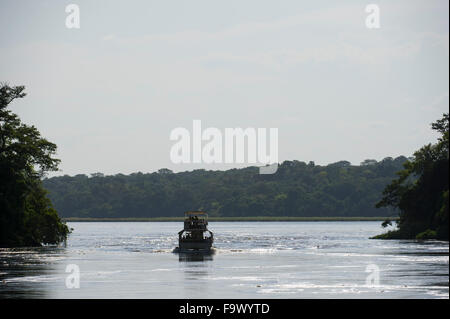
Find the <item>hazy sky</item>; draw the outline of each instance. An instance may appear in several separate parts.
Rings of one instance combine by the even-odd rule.
[[[213,1],[209,0],[173,1],[75,1],[0,0],[0,80],[27,87],[28,96],[10,106],[26,123],[36,125],[44,136],[58,145],[58,156],[62,161],[59,174],[151,172],[163,167],[179,171],[197,168],[220,169],[239,165],[173,164],[168,154],[174,142],[169,140],[170,131],[179,126],[192,130],[192,120],[200,119],[204,128],[279,128],[279,161],[295,159],[325,164],[347,159],[355,165],[368,158],[381,159],[388,156],[410,155],[421,146],[437,140],[429,125],[448,110],[449,102],[449,30],[448,1],[297,1]],[[79,4],[81,29],[67,29],[65,6],[71,3]],[[371,3],[379,4],[381,29],[367,29],[365,6]]]

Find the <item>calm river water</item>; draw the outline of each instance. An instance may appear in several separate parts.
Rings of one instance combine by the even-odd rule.
[[[172,253],[172,249],[177,246],[177,232],[183,227],[181,222],[87,222],[69,224],[74,230],[65,247],[52,247],[21,249],[0,249],[0,298],[449,298],[449,243],[440,241],[372,240],[368,238],[384,231],[378,222],[210,222],[209,228],[214,232],[216,253],[209,256],[185,256]],[[76,285],[76,270],[79,269],[79,288],[67,288]]]

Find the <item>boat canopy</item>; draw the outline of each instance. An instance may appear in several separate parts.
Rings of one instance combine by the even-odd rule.
[[[185,218],[188,219],[193,217],[196,216],[199,218],[207,219],[208,215],[206,212],[200,211],[187,211],[189,212],[185,212]]]

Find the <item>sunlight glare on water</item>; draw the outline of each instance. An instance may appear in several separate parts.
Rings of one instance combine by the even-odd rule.
[[[258,298],[449,298],[448,242],[434,241],[390,240],[371,240],[368,238],[384,231],[378,222],[210,222],[210,228],[215,234],[215,255],[179,255],[171,252],[177,245],[177,232],[183,227],[180,222],[89,222],[83,223],[68,223],[74,230],[65,247],[50,247],[0,250],[0,298]],[[66,288],[66,266],[76,264],[80,270],[80,288]],[[369,265],[375,265],[379,271],[379,284],[368,285],[366,279],[370,276]]]

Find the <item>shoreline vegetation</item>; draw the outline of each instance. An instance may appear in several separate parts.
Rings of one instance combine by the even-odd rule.
[[[259,222],[260,221],[266,222],[277,221],[296,221],[312,222],[323,221],[385,221],[387,217],[308,217],[276,216],[250,216],[246,217],[242,216],[243,217],[209,217],[208,220],[212,222],[228,222],[251,221]],[[128,217],[130,218],[94,218],[72,217],[62,218],[63,221],[68,222],[180,222],[184,220],[184,217],[160,217],[138,218]],[[392,217],[388,220],[394,221],[398,219],[398,217]]]
[[[377,203],[376,208],[382,208],[391,207],[399,211],[399,218],[396,222],[398,228],[372,238],[375,239],[428,239],[449,240],[449,113],[445,113],[442,118],[431,124],[432,129],[440,133],[437,143],[426,145],[414,153],[414,156],[403,164],[404,169],[397,173],[398,177],[385,187],[381,201]],[[385,227],[392,225],[391,221],[387,220],[381,225]]]
[[[12,101],[22,98],[26,95],[24,86],[17,86],[11,87],[6,84],[0,83],[0,247],[40,246],[44,244],[58,244],[66,240],[70,230],[60,218],[51,201],[47,196],[47,191],[42,184],[42,179],[48,171],[57,171],[60,160],[53,157],[56,153],[57,146],[42,137],[36,127],[23,124],[18,116],[7,108]]]

